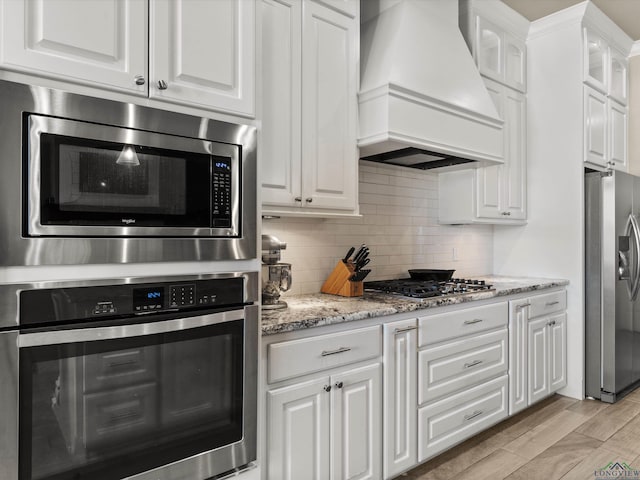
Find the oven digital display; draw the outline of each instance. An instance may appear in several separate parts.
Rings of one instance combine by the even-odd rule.
[[[153,310],[158,309],[162,309],[164,297],[164,287],[149,287],[145,288],[139,288],[133,289],[133,308],[135,312]]]

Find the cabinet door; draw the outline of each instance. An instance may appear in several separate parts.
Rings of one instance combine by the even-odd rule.
[[[150,16],[150,48],[151,54],[150,77],[150,97],[251,117],[255,115],[255,2],[251,0],[152,0]]]
[[[505,61],[504,74],[505,84],[521,92],[526,92],[526,44],[511,35],[505,34],[505,51],[504,55]]]
[[[621,171],[627,171],[628,166],[627,161],[627,148],[628,140],[627,136],[628,118],[628,111],[627,107],[620,105],[614,101],[608,100],[608,107],[609,147],[609,160],[614,168]]]
[[[567,381],[566,376],[566,359],[567,355],[566,348],[567,318],[566,313],[561,314],[549,318],[549,349],[550,357],[549,361],[550,373],[550,394],[566,386]]]
[[[532,404],[544,398],[549,395],[549,344],[548,327],[549,317],[542,317],[528,322],[528,403]]]
[[[261,5],[262,45],[262,135],[261,160],[262,204],[270,205],[301,206],[301,187],[301,86],[302,56],[301,52],[302,4],[299,0],[262,0]]]
[[[302,81],[304,92],[302,103],[302,204],[306,209],[326,208],[355,211],[357,199],[357,114],[359,19],[343,15],[322,5],[309,1],[304,4],[303,21],[303,42]]]
[[[415,318],[391,323],[384,325],[384,414],[383,420],[385,433],[383,442],[384,462],[384,478],[393,478],[417,463],[417,327]]]
[[[505,160],[501,199],[502,197],[501,213],[508,219],[512,220],[516,219],[521,220],[526,219],[526,97],[519,92],[506,88],[504,99],[505,141]]]
[[[508,347],[509,355],[509,415],[512,415],[528,406],[528,384],[527,380],[528,350],[528,309],[526,300],[508,302],[510,306],[509,321],[509,343]]]
[[[584,44],[583,48],[584,58],[584,81],[589,85],[603,93],[607,93],[607,76],[608,54],[608,47],[603,38],[593,31],[587,28],[583,28],[583,38]]]
[[[607,167],[607,101],[605,96],[590,87],[584,86],[584,161],[603,167]]]
[[[269,391],[267,408],[268,430],[267,458],[268,464],[268,478],[287,480],[307,479],[312,480],[328,480],[330,476],[329,464],[330,400],[330,392],[325,391],[330,385],[328,376],[318,379]]]
[[[331,441],[333,480],[376,480],[382,477],[382,426],[381,363],[354,369],[332,377],[332,436]],[[299,478],[308,478],[308,476],[300,476]]]
[[[488,167],[480,168],[476,170],[477,178],[477,216],[481,218],[503,218],[501,207],[501,198],[503,179],[505,172],[504,165],[499,165]],[[504,93],[505,87],[493,81],[485,79],[485,85],[496,107],[498,113],[504,120]],[[505,164],[509,159],[505,158]]]
[[[135,76],[145,79],[147,72],[147,0],[122,0],[32,0],[27,1],[3,1],[2,6],[2,36],[0,56],[3,68],[85,84],[95,87],[141,94],[146,94],[147,84],[137,85]]]
[[[619,102],[623,105],[627,105],[628,101],[628,61],[624,55],[612,48],[609,48],[609,63],[610,67],[609,74],[609,96]]]
[[[502,29],[483,18],[478,16],[476,19],[476,42],[477,47],[476,60],[480,73],[497,81],[504,81],[504,37]]]

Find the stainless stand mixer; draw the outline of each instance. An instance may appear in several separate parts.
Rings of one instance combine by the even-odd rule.
[[[291,264],[287,263],[280,263],[281,254],[281,250],[286,249],[286,243],[281,241],[274,236],[270,235],[262,235],[262,309],[279,309],[288,307],[285,301],[279,300],[281,293],[288,291],[291,287]]]

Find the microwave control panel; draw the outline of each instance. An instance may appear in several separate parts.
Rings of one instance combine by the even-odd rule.
[[[212,192],[212,208],[211,213],[212,217],[211,221],[214,228],[227,228],[231,227],[232,219],[232,190],[231,163],[230,159],[215,157],[213,161]]]

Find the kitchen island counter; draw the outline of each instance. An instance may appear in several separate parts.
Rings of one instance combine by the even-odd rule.
[[[343,297],[319,293],[315,294],[291,295],[282,298],[289,304],[287,309],[262,311],[262,336],[334,324],[432,308],[490,299],[503,296],[513,295],[568,285],[568,280],[539,278],[492,276],[474,277],[494,286],[493,290],[421,299],[392,294],[365,291],[363,297]]]

